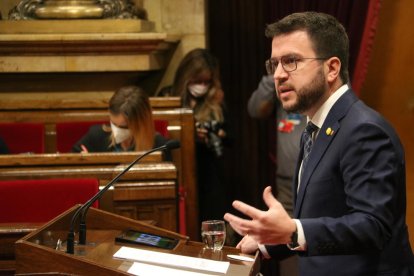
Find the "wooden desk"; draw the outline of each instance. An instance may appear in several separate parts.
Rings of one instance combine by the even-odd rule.
[[[87,238],[89,245],[75,248],[75,255],[67,254],[64,247],[56,250],[57,240],[65,241],[69,227],[69,222],[77,206],[75,206],[36,231],[31,233],[16,243],[16,249],[17,273],[44,273],[48,272],[71,273],[78,275],[129,275],[126,271],[132,264],[132,262],[113,258],[114,253],[118,251],[123,244],[115,243],[115,237],[127,229],[132,229],[179,239],[179,244],[172,250],[165,250],[146,247],[136,247],[192,257],[197,257],[225,261],[229,261],[226,254],[238,254],[240,250],[225,246],[222,251],[218,252],[203,249],[203,244],[189,241],[188,237],[169,231],[112,214],[97,209],[91,208],[87,218],[88,229]],[[255,262],[230,261],[230,266],[226,275],[255,275],[259,270],[259,261],[257,255],[251,257],[255,258]],[[44,233],[48,233],[46,239]]]

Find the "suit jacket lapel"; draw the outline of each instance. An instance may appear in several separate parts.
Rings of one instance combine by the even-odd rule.
[[[306,193],[306,189],[310,179],[315,169],[325,152],[336,135],[340,128],[340,121],[346,114],[353,103],[358,100],[354,93],[348,91],[343,95],[341,96],[331,109],[328,114],[321,129],[320,129],[317,137],[313,145],[309,158],[306,169],[303,173],[299,189],[296,196],[296,192],[298,184],[298,173],[303,153],[303,149],[300,150],[299,158],[296,170],[294,184],[295,205],[294,212],[294,218],[299,216],[303,200]],[[329,127],[332,131],[327,131]]]

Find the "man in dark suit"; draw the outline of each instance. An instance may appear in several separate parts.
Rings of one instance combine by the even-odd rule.
[[[294,196],[294,220],[273,196],[269,186],[263,191],[263,198],[269,209],[264,212],[237,200],[232,205],[252,219],[243,219],[231,214],[225,214],[225,218],[238,233],[245,236],[238,245],[242,252],[250,253],[259,247],[263,254],[276,258],[295,253],[299,254],[299,270],[301,275],[414,275],[414,258],[410,244],[405,220],[406,212],[405,161],[403,148],[395,131],[383,117],[360,101],[349,87],[348,66],[349,42],[343,26],[332,16],[313,12],[291,14],[266,28],[266,35],[272,39],[272,54],[266,65],[269,74],[273,75],[278,96],[285,110],[289,112],[298,112],[307,116],[309,124],[304,134],[293,186]]]

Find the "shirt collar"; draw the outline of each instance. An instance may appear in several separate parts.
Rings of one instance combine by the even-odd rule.
[[[349,88],[348,84],[344,84],[329,97],[322,105],[314,115],[311,119],[308,117],[308,122],[310,121],[314,124],[320,129],[322,126],[329,112],[332,107],[336,102]]]

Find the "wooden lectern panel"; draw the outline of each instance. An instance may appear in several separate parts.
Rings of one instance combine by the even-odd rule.
[[[123,246],[127,246],[193,257],[211,259],[219,261],[229,261],[226,254],[238,254],[240,250],[225,246],[222,251],[215,251],[205,250],[202,243],[189,241],[188,237],[150,225],[93,208],[90,209],[87,218],[87,246],[76,246],[74,254],[67,254],[64,247],[56,248],[58,240],[65,241],[67,236],[71,218],[73,214],[80,205],[76,205],[47,224],[23,238],[16,243],[16,256],[17,274],[24,273],[66,273],[78,275],[131,275],[126,272],[132,264],[131,261],[116,259],[112,256]],[[127,229],[131,229],[163,236],[179,239],[179,244],[172,250],[167,250],[144,246],[115,243],[115,237]],[[225,275],[255,275],[259,271],[258,258],[256,254],[254,262],[230,261],[230,267]]]

